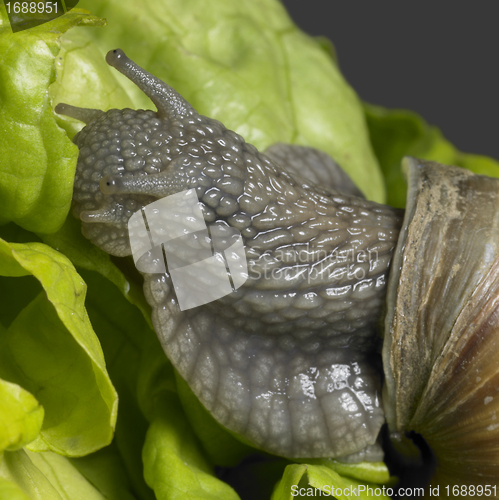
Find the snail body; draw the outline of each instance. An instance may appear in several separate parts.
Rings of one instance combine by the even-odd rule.
[[[200,115],[178,93],[128,59],[120,50],[110,51],[106,61],[132,80],[151,98],[159,111],[125,110],[95,111],[59,104],[55,111],[86,121],[87,125],[74,139],[80,150],[74,192],[74,214],[82,220],[83,234],[106,252],[119,256],[131,255],[127,224],[133,214],[156,200],[194,189],[205,221],[231,237],[233,229],[242,237],[249,271],[246,282],[227,296],[190,310],[181,311],[169,272],[144,273],[144,293],[153,310],[153,324],[169,359],[204,405],[220,423],[265,451],[288,457],[333,457],[352,460],[381,459],[376,441],[386,413],[393,433],[405,429],[396,416],[402,396],[393,388],[399,385],[399,366],[390,357],[395,334],[386,336],[383,362],[389,364],[383,409],[380,392],[382,375],[378,326],[385,300],[388,276],[397,244],[396,267],[404,269],[400,256],[407,245],[408,228],[414,221],[412,208],[406,212],[403,226],[401,211],[365,200],[347,176],[323,153],[297,146],[275,145],[264,154],[215,120]],[[403,296],[392,271],[387,328],[391,332]],[[177,269],[188,264],[190,251],[203,243],[195,239],[175,255]],[[419,164],[413,160],[410,170],[419,172]]]

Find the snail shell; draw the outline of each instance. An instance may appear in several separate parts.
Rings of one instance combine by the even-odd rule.
[[[116,256],[130,255],[127,224],[133,213],[154,200],[195,188],[205,220],[221,229],[232,228],[242,235],[250,277],[239,289],[217,301],[181,312],[169,273],[144,274],[144,293],[153,310],[153,323],[167,356],[206,408],[220,423],[268,452],[288,457],[337,457],[356,454],[359,460],[372,451],[384,419],[380,401],[380,360],[376,330],[385,297],[387,273],[401,222],[400,211],[365,200],[351,181],[325,154],[306,148],[275,145],[266,156],[215,120],[200,115],[174,90],[139,67],[118,50],[107,54],[107,61],[137,84],[154,102],[159,112],[126,109],[104,112],[59,105],[55,110],[88,122],[74,139],[80,149],[74,189],[74,212],[83,222],[83,234],[104,250]],[[200,241],[196,240],[175,255],[176,269],[188,262],[188,255]],[[333,182],[350,194],[311,182]],[[307,166],[308,179],[296,173]],[[380,460],[379,449],[371,459]],[[281,162],[289,163],[289,171],[281,166]]]
[[[407,159],[405,165],[409,186],[407,209],[390,277],[383,355],[384,370],[386,375],[383,398],[387,421],[394,437],[410,429],[422,434],[437,456],[438,468],[431,484],[496,484],[499,474],[499,180],[478,175],[459,168]]]

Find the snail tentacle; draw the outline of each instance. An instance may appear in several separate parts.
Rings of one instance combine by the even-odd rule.
[[[153,196],[151,197],[160,198],[181,191],[183,186],[182,179],[176,175],[176,166],[181,166],[187,161],[182,156],[167,164],[167,170],[161,172],[157,174],[138,176],[123,177],[119,175],[108,175],[102,178],[99,183],[99,188],[104,195],[112,195],[116,194],[121,195],[131,194]]]
[[[106,56],[106,60],[108,64],[116,69],[133,82],[147,95],[156,106],[160,117],[173,119],[177,116],[186,116],[196,114],[196,112],[188,102],[177,92],[171,87],[145,70],[129,59],[121,49],[116,49],[108,52]]]
[[[104,111],[96,109],[84,108],[74,106],[64,103],[60,103],[56,105],[55,110],[56,113],[68,116],[75,119],[83,122],[87,124],[104,115]]]

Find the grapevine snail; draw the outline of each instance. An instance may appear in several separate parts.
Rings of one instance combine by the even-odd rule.
[[[406,212],[368,201],[329,156],[310,148],[277,144],[263,154],[215,120],[200,115],[176,91],[132,62],[120,49],[109,52],[105,60],[135,83],[154,103],[158,111],[123,109],[104,112],[59,104],[56,111],[87,123],[73,140],[80,147],[74,190],[74,214],[82,220],[82,233],[95,244],[112,255],[127,256],[131,253],[127,224],[133,214],[154,201],[194,188],[206,223],[236,230],[243,240],[249,272],[244,284],[224,297],[192,309],[180,310],[169,272],[144,274],[144,293],[153,310],[153,324],[168,358],[217,421],[263,450],[289,458],[334,457],[352,461],[381,459],[378,434],[386,418],[393,437],[412,429],[422,434],[438,456],[440,479],[457,482],[490,482],[499,476],[498,363],[496,340],[498,284],[499,180],[473,174],[461,169],[413,159],[404,159],[409,188]],[[381,359],[380,329],[384,335]]]

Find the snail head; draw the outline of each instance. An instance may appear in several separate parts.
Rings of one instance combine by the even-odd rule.
[[[121,49],[108,52],[106,59],[108,63],[130,79],[149,96],[157,108],[157,112],[149,110],[114,109],[104,112],[99,110],[80,108],[63,103],[56,105],[56,112],[85,122],[86,126],[75,136],[74,141],[80,150],[76,171],[73,200],[75,216],[83,221],[82,231],[93,243],[112,255],[123,256],[131,254],[128,238],[127,223],[132,214],[155,199],[190,188],[195,188],[200,198],[213,183],[212,179],[219,175],[221,155],[230,158],[234,154],[233,143],[244,142],[232,132],[230,147],[224,144],[225,128],[215,120],[200,116],[184,98],[169,86],[132,62]]]

